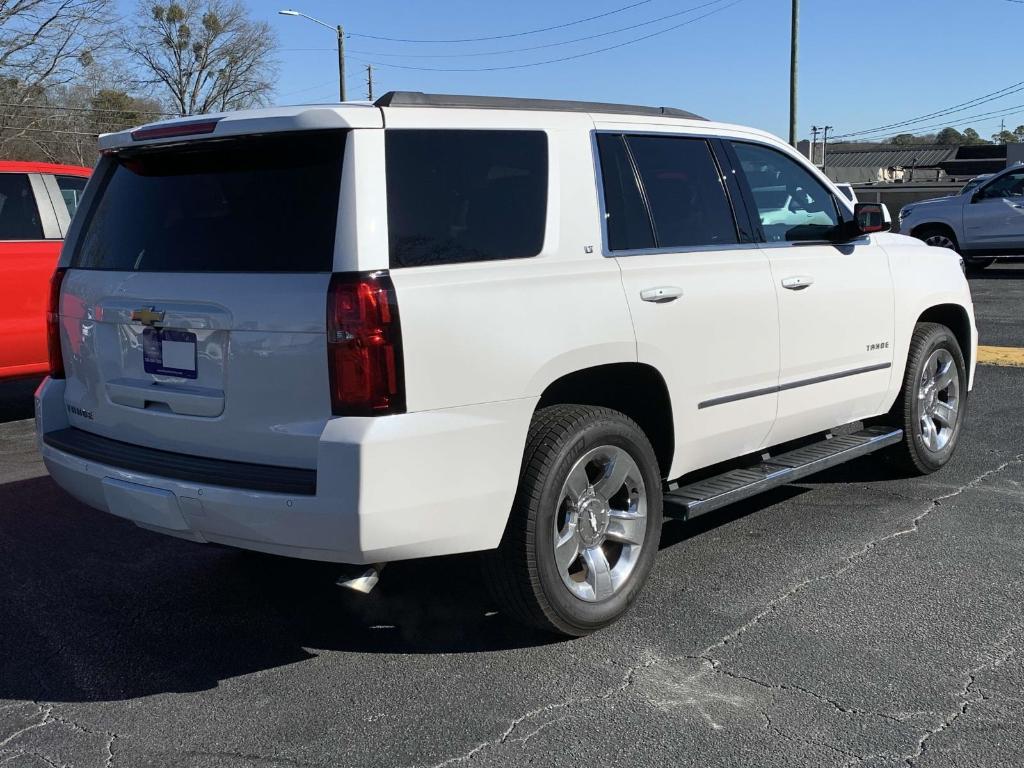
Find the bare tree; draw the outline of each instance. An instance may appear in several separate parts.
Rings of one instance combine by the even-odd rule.
[[[266,103],[272,91],[276,65],[273,56],[276,46],[276,38],[268,23],[252,20],[239,0],[171,0],[165,4],[141,1],[137,13],[137,28],[126,33],[123,45],[146,76],[144,83],[151,86],[181,115],[186,115],[245,108]]]
[[[25,108],[44,98],[50,89],[67,85],[81,76],[82,70],[91,64],[110,39],[112,0],[0,0],[0,151],[9,143],[45,131],[38,125],[37,110]]]

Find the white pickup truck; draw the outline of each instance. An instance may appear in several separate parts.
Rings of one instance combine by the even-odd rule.
[[[89,184],[54,277],[49,320],[52,372],[35,394],[39,446],[54,480],[82,502],[163,534],[275,554],[361,565],[482,550],[485,572],[504,611],[550,631],[581,636],[618,618],[638,595],[654,562],[663,516],[690,517],[883,447],[906,470],[926,474],[946,464],[957,445],[975,365],[976,334],[971,297],[957,255],[892,233],[881,205],[851,204],[797,152],[765,132],[708,121],[677,109],[390,92],[376,103],[286,107],[177,120],[101,137],[102,158]]]

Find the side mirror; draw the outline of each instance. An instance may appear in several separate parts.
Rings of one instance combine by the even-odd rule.
[[[886,206],[880,203],[856,203],[854,214],[854,227],[857,235],[890,231],[892,224],[891,217]]]

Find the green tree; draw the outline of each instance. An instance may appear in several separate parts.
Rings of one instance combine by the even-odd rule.
[[[938,132],[936,139],[936,143],[942,145],[958,145],[963,143],[963,135],[956,129],[951,127],[947,127]]]
[[[889,143],[894,145],[907,146],[916,143],[916,135],[909,133],[902,133],[891,138]]]
[[[1005,129],[997,133],[992,135],[992,142],[999,144],[1004,144],[1021,143],[1024,139],[1024,126],[1019,126],[1013,131]]]
[[[991,143],[980,136],[974,128],[968,128],[963,131],[963,143],[966,145],[972,145],[987,144]]]

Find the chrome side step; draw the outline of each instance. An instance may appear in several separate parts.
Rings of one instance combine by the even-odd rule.
[[[896,443],[903,439],[903,430],[886,427],[871,427],[851,434],[836,436],[773,457],[769,457],[754,467],[728,471],[723,474],[680,487],[665,494],[665,517],[687,520],[765,491],[797,480]]]

